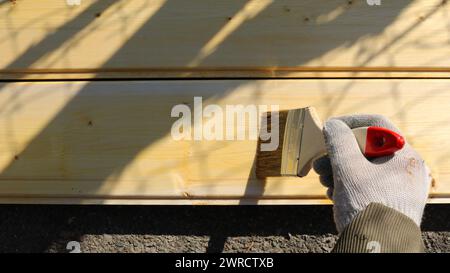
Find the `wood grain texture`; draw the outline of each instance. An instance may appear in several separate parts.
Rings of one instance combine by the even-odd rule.
[[[305,178],[271,178],[264,181],[254,178],[254,162],[257,140],[227,141],[175,141],[170,134],[171,127],[176,118],[169,117],[172,107],[178,104],[192,105],[194,96],[203,96],[204,105],[216,104],[221,106],[238,104],[279,105],[281,110],[311,106],[315,106],[323,119],[337,115],[357,113],[375,113],[387,115],[400,127],[407,140],[419,151],[431,168],[436,181],[431,191],[430,202],[448,202],[450,198],[450,111],[450,80],[216,80],[204,81],[191,80],[187,81],[152,81],[38,82],[4,83],[0,84],[0,203],[53,203],[188,204],[282,204],[329,203],[324,196],[325,189],[318,182],[317,175],[312,172]]]
[[[6,0],[0,4],[0,78],[7,79],[71,78],[176,77],[416,77],[450,77],[449,19],[450,5],[443,0],[406,0],[384,1],[381,6],[368,6],[365,0],[350,1],[338,0],[290,0],[282,1],[260,0],[218,0],[212,4],[207,0],[138,0],[108,1],[82,0],[80,6],[68,6],[65,1],[53,0],[20,0],[13,4]]]

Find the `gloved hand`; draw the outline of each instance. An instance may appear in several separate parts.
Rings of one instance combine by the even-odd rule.
[[[351,129],[356,127],[373,126],[383,127],[399,133],[399,131],[392,123],[382,116],[376,115],[356,115],[330,119],[326,122],[323,129],[328,156],[320,158],[314,162],[314,169],[320,176],[321,183],[328,188],[327,193],[328,197],[333,200],[334,219],[339,233],[349,224],[356,215],[372,202],[380,203],[396,210],[408,216],[419,226],[428,194],[431,177],[428,169],[418,153],[407,143],[401,150],[390,156],[368,159],[362,154]]]

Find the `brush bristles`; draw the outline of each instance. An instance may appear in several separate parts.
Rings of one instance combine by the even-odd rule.
[[[277,149],[273,151],[261,151],[261,144],[271,142],[270,138],[268,141],[259,140],[258,143],[256,161],[256,178],[263,179],[269,177],[276,177],[281,176],[281,169],[282,149],[283,145],[284,133],[286,125],[288,110],[278,112],[279,116],[279,144]],[[271,112],[267,112],[267,128],[261,128],[261,130],[267,132],[271,132]]]

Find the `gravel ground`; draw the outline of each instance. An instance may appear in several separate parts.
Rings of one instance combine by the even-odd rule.
[[[3,205],[0,208],[0,252],[69,252],[66,248],[69,241],[78,241],[82,252],[330,252],[337,239],[333,223],[331,206],[175,206],[89,206]],[[429,205],[426,210],[423,226],[423,235],[428,252],[450,252],[450,205]]]

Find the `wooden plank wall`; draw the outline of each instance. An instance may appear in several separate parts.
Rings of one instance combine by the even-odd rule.
[[[429,72],[426,76],[447,76],[450,69],[449,24],[450,4],[440,0],[407,0],[383,1],[382,6],[369,6],[365,0],[285,0],[281,1],[261,0],[222,0],[211,2],[207,0],[137,0],[107,1],[81,0],[81,6],[68,6],[63,0],[19,0],[13,2],[3,1],[0,5],[0,74],[2,78],[13,78],[26,76],[30,78],[149,77],[237,76],[282,77],[347,77],[355,75],[385,77],[394,72],[401,76],[418,76],[418,72]]]
[[[323,119],[336,115],[356,113],[375,113],[387,115],[402,129],[409,142],[422,154],[431,168],[436,182],[431,190],[430,202],[450,202],[450,169],[448,160],[450,137],[448,106],[450,102],[450,4],[440,0],[382,1],[382,6],[368,6],[366,1],[310,0],[271,1],[267,0],[235,1],[180,0],[81,1],[81,6],[68,6],[64,1],[48,0],[0,1],[0,157],[0,203],[184,204],[329,204],[314,172],[304,178],[272,178],[262,181],[254,177],[255,141],[174,141],[169,132],[175,119],[170,117],[172,106],[179,104],[192,105],[194,96],[202,96],[205,104],[234,104],[279,105],[282,110],[314,105]]]
[[[266,180],[256,180],[253,169],[257,140],[214,141],[174,140],[170,132],[175,119],[170,116],[172,106],[180,104],[193,105],[193,96],[202,96],[205,106],[211,104],[224,105],[279,105],[282,110],[313,105],[317,107],[322,118],[351,113],[379,113],[380,109],[400,127],[410,143],[424,156],[436,179],[431,196],[438,198],[450,198],[450,131],[448,106],[450,102],[450,80],[428,80],[425,85],[422,80],[252,80],[244,81],[216,80],[200,81],[154,81],[19,83],[11,83],[1,86],[0,105],[4,106],[0,119],[0,189],[1,197],[53,197],[91,200],[101,196],[121,202],[140,202],[185,199],[197,204],[212,199],[233,203],[257,201],[261,199],[275,201],[287,199],[294,203],[307,201],[317,203],[324,202],[324,189],[319,183],[316,175],[312,173],[305,178],[270,178]]]

